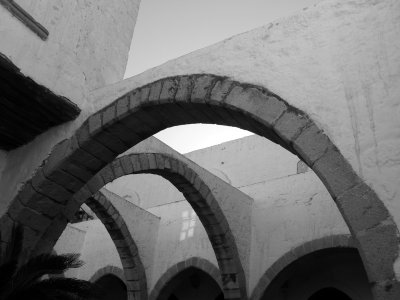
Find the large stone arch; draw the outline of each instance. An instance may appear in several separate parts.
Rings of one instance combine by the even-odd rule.
[[[149,296],[149,300],[157,300],[164,286],[173,278],[181,272],[188,268],[193,267],[199,269],[203,271],[209,275],[217,282],[221,289],[223,289],[220,270],[213,264],[207,260],[199,257],[192,257],[188,259],[180,262],[170,267],[158,280],[151,292]]]
[[[296,247],[282,255],[279,259],[272,264],[261,277],[258,282],[251,295],[250,300],[260,300],[264,293],[267,289],[269,285],[278,274],[285,268],[293,262],[308,254],[324,249],[337,248],[345,247],[346,248],[356,248],[355,242],[351,235],[341,234],[333,235],[309,241],[297,247]]]
[[[144,267],[140,258],[136,244],[131,235],[124,220],[118,211],[102,192],[100,191],[91,197],[87,198],[85,202],[101,221],[106,228],[117,250],[123,267],[124,277],[124,281],[127,287],[128,299],[147,299],[147,281]]]
[[[351,166],[330,139],[311,119],[307,114],[292,106],[278,96],[262,87],[233,81],[228,78],[205,74],[195,74],[162,79],[136,89],[124,95],[88,118],[72,137],[56,145],[49,157],[20,191],[2,222],[6,224],[15,221],[25,224],[31,232],[31,236],[27,243],[27,247],[34,245],[45,230],[50,236],[52,231],[48,227],[53,218],[63,219],[62,204],[69,202],[72,196],[100,170],[118,155],[144,139],[165,128],[178,125],[194,123],[212,123],[239,127],[253,132],[276,142],[297,155],[310,166],[323,182],[336,203],[356,242],[373,287],[375,299],[396,299],[400,294],[400,285],[395,277],[393,265],[398,256],[398,230],[388,211],[376,194],[354,171]],[[43,216],[42,206],[54,206],[51,216]]]

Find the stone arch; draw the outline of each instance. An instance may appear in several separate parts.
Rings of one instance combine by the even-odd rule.
[[[108,265],[97,270],[91,277],[89,281],[93,283],[105,275],[110,274],[115,276],[118,278],[127,285],[127,282],[124,275],[124,271],[120,268],[115,266]]]
[[[147,299],[147,284],[145,270],[139,255],[137,247],[122,217],[118,211],[108,199],[99,191],[92,197],[87,198],[85,202],[101,221],[106,228],[118,252],[123,268],[123,272],[124,276],[117,275],[125,284],[127,288],[128,299]],[[104,267],[108,270],[113,270],[117,273],[115,267]],[[98,271],[106,272],[104,268]]]
[[[376,299],[396,299],[400,294],[400,285],[395,276],[393,266],[398,256],[399,249],[397,240],[398,230],[388,211],[376,194],[354,171],[352,167],[329,138],[311,119],[306,113],[292,106],[278,96],[263,87],[237,82],[228,78],[207,74],[195,74],[162,79],[132,90],[88,118],[71,138],[63,141],[54,147],[52,152],[35,174],[23,187],[0,222],[9,229],[9,224],[16,221],[29,227],[30,235],[26,247],[32,249],[45,231],[47,236],[60,234],[56,229],[53,233],[49,226],[53,219],[62,220],[66,218],[62,211],[65,204],[100,170],[117,156],[144,139],[161,130],[173,126],[194,123],[207,123],[233,126],[251,131],[281,145],[298,156],[311,167],[324,184],[336,203],[356,242],[374,292]],[[53,208],[48,216],[48,206]]]
[[[338,235],[328,236],[310,241],[307,242],[287,252],[283,255],[269,267],[267,271],[262,275],[253,291],[250,300],[260,300],[264,293],[267,289],[269,285],[278,274],[285,268],[293,262],[308,254],[321,250],[325,249],[345,247],[346,248],[357,248],[352,235],[340,234]]]
[[[171,267],[160,277],[151,292],[149,296],[149,300],[157,300],[164,286],[173,278],[181,272],[188,268],[193,267],[199,269],[203,271],[209,275],[217,282],[221,289],[223,289],[221,278],[220,270],[213,264],[207,260],[199,257],[192,257],[184,261],[182,261]]]
[[[66,215],[72,216],[82,203],[86,203],[96,214],[102,220],[114,241],[124,266],[124,270],[132,269],[132,265],[140,265],[140,259],[128,262],[125,267],[123,258],[129,259],[131,257],[135,259],[139,254],[137,249],[122,218],[110,202],[99,190],[108,183],[122,176],[145,173],[159,175],[172,183],[183,194],[195,211],[207,232],[221,270],[225,296],[231,296],[246,295],[246,283],[236,244],[232,233],[227,221],[212,192],[199,176],[185,163],[167,154],[153,153],[132,153],[118,158],[98,172],[73,198],[66,209]],[[56,241],[53,231],[58,230],[62,232],[66,224],[65,220],[51,223],[52,234],[45,233],[38,245],[37,252],[43,252],[47,250],[39,247],[44,244],[53,245]],[[144,280],[141,288],[146,288]]]

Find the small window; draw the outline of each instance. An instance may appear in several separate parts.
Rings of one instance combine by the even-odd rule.
[[[304,173],[308,171],[308,167],[306,163],[301,160],[297,163],[297,174]]]
[[[182,241],[186,239],[187,238],[193,237],[196,223],[196,215],[194,211],[192,210],[189,217],[189,211],[186,211],[182,212],[182,228],[180,234],[180,241]]]

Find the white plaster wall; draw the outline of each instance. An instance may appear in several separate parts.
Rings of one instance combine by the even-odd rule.
[[[72,0],[68,1],[56,0],[18,0],[17,3],[50,32],[47,41],[41,40],[38,36],[2,6],[0,6],[0,29],[1,35],[0,52],[4,54],[21,69],[22,73],[32,78],[40,84],[44,85],[57,94],[65,96],[82,107],[88,91],[122,80],[125,70],[130,45],[139,7],[140,0],[119,0],[115,1],[97,0]]]
[[[349,230],[333,200],[320,180],[311,170],[303,174],[293,175],[247,186],[240,189],[253,197],[255,201],[253,206],[252,235],[251,270],[249,280],[249,291],[253,290],[260,278],[272,264],[288,251],[309,241],[336,234],[350,234]]]
[[[8,153],[5,165],[0,164],[4,171],[0,183],[0,190],[3,197],[0,203],[0,216],[5,213],[11,201],[25,181],[29,179],[37,168],[48,155],[55,144],[71,136],[76,129],[94,112],[92,105],[87,100],[88,91],[122,80],[126,65],[129,49],[139,7],[140,0],[119,0],[115,1],[97,0],[73,0],[69,1],[55,0],[17,0],[18,3],[50,32],[48,39],[43,41],[20,21],[12,16],[10,12],[0,5],[0,53],[4,54],[21,69],[22,73],[48,88],[57,94],[65,96],[78,105],[83,110],[76,120],[57,126],[38,136],[31,142]]]
[[[87,231],[87,227],[81,223],[76,224],[68,224],[64,230],[62,234],[56,243],[54,247],[55,252],[58,254],[77,253],[81,254],[80,259],[82,259],[82,255],[84,248],[85,242],[85,238]],[[66,276],[71,277],[77,277],[81,269],[69,269],[65,274]]]
[[[105,188],[117,194],[128,201],[141,207],[147,209],[151,207],[182,200],[185,200],[183,194],[176,189],[174,185],[167,180],[160,176],[151,174],[137,174],[133,175],[129,175],[121,177],[106,185]]]
[[[262,137],[256,135],[252,135],[210,147],[193,151],[184,155],[184,156],[216,176],[233,186],[239,188],[246,193],[241,187],[282,177],[297,173],[297,165],[299,158],[280,146]],[[119,178],[106,186],[106,188],[123,197],[131,202],[144,208],[147,208],[180,200],[184,200],[184,197],[170,182],[159,176],[150,174],[141,174],[139,175],[130,175]],[[180,154],[161,142],[155,138],[150,138],[122,155],[133,152],[163,152],[182,158]]]
[[[160,218],[153,214],[135,205],[113,193],[105,189],[101,189],[101,191],[119,212],[125,223],[137,247],[139,255],[145,271],[147,280],[149,280],[152,274],[152,270],[155,250],[159,230]]]
[[[223,180],[238,188],[251,184],[285,176],[289,174],[295,174],[297,170],[297,163],[299,160],[296,156],[280,146],[262,137],[255,135],[242,138],[185,154],[186,157],[198,164]]]
[[[79,223],[75,224],[86,231],[84,246],[81,253],[81,258],[85,263],[85,265],[78,269],[74,276],[80,279],[88,280],[100,269],[107,266],[115,266],[123,269],[122,264],[115,246],[111,238],[106,229],[99,219]]]
[[[161,218],[156,249],[151,280],[148,284],[149,292],[154,287],[158,280],[169,268],[178,263],[191,257],[199,257],[204,258],[218,267],[217,260],[205,230],[197,216],[195,219],[194,236],[188,237],[181,241],[180,238],[183,224],[182,213],[187,212],[191,214],[193,210],[186,200],[154,207],[148,210]]]
[[[358,174],[373,188],[388,207],[397,224],[400,225],[400,141],[399,137],[400,127],[400,50],[400,2],[396,0],[356,0],[352,1],[326,0],[298,14],[231,38],[206,48],[194,52],[119,83],[96,91],[92,95],[91,100],[95,106],[99,108],[129,91],[152,81],[169,76],[198,73],[209,73],[230,77],[236,80],[264,86],[280,96],[292,105],[305,111],[326,133],[339,148]]]

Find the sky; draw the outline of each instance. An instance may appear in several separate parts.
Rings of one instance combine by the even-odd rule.
[[[132,41],[125,77],[130,77],[170,60],[213,44],[236,35],[267,24],[275,20],[292,14],[316,3],[321,0],[141,0],[139,12]],[[235,128],[224,126],[200,124],[172,127],[158,133],[156,137],[183,154],[198,149],[207,147],[251,134],[250,132]]]

